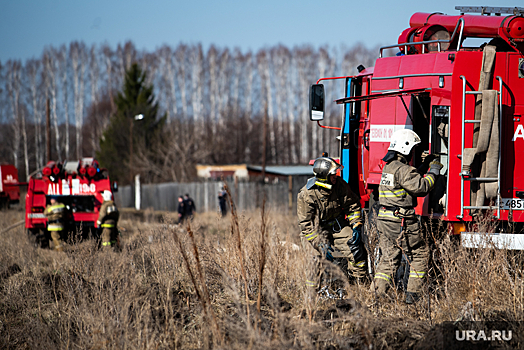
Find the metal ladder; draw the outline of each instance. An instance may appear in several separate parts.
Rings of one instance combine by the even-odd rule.
[[[501,161],[502,139],[502,94],[503,82],[501,76],[495,76],[499,83],[498,99],[499,115],[499,152],[498,173],[496,178],[465,177],[465,175],[462,171],[464,161],[465,137],[465,123],[480,123],[482,120],[466,120],[465,109],[466,95],[482,95],[482,91],[466,91],[467,80],[463,74],[460,78],[463,84],[462,95],[462,124],[461,147],[461,152],[460,156],[461,162],[461,171],[460,175],[461,179],[461,212],[456,218],[463,219],[465,209],[493,209],[493,206],[471,206],[473,205],[465,206],[464,203],[464,181],[489,182],[493,182],[497,181],[498,185],[497,196],[497,213],[496,218],[500,220],[500,195]]]

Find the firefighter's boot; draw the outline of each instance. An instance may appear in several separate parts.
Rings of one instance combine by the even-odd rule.
[[[63,243],[61,237],[61,231],[50,231],[52,240],[53,240],[54,246],[54,250],[57,251],[63,251]]]

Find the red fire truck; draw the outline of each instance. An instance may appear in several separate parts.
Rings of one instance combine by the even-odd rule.
[[[524,234],[518,234],[524,226],[524,164],[518,160],[524,158],[524,8],[484,7],[455,7],[462,13],[452,16],[436,13],[416,13],[412,15],[409,28],[400,33],[398,43],[381,48],[374,67],[357,67],[359,74],[352,76],[321,78],[310,89],[310,119],[317,122],[320,127],[341,129],[340,159],[344,166],[342,177],[352,185],[358,184],[360,194],[367,207],[378,199],[378,188],[390,138],[394,131],[405,128],[413,129],[423,141],[415,149],[414,166],[419,167],[421,153],[425,151],[438,157],[444,166],[435,189],[426,198],[420,198],[416,213],[424,217],[443,220],[451,234],[460,234],[463,245],[477,248],[485,235],[473,224],[480,216],[494,223],[490,237],[496,246],[512,249],[524,249]],[[334,102],[345,106],[342,127],[330,127],[319,124],[324,118],[324,86],[319,82],[345,79],[345,95]],[[468,38],[481,38],[481,45],[467,46]],[[387,50],[394,50],[396,55],[385,57]]]
[[[18,171],[14,165],[6,164],[2,164],[0,167],[0,209],[8,208],[10,204],[19,203],[20,196],[20,192],[18,178]]]
[[[70,161],[60,162],[50,161],[45,167],[30,178],[26,198],[26,211],[25,226],[30,236],[34,236],[38,244],[45,248],[48,244],[50,236],[47,230],[47,221],[44,211],[52,196],[70,208],[70,216],[67,229],[77,234],[81,233],[83,237],[87,237],[91,234],[96,235],[96,223],[101,205],[103,201],[102,194],[105,190],[111,191],[111,185],[107,170],[99,167],[99,163],[93,158],[84,158],[79,161]],[[116,182],[113,188],[113,192],[117,191]]]

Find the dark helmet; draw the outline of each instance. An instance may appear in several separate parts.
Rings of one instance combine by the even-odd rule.
[[[343,166],[339,164],[333,159],[329,157],[320,157],[315,160],[313,167],[313,171],[318,181],[326,182],[329,175],[336,174],[337,169],[343,169]]]

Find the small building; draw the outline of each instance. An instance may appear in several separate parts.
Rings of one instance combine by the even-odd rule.
[[[239,164],[235,165],[200,165],[197,166],[197,174],[199,178],[209,180],[224,180],[247,181],[259,181],[262,175],[262,166],[256,165]],[[281,181],[289,181],[290,177],[297,181],[301,181],[306,182],[308,178],[313,176],[312,165],[271,165],[265,167],[264,183],[275,183]]]

